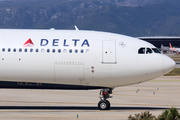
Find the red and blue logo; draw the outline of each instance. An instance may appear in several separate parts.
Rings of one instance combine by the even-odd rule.
[[[90,45],[87,39],[84,39],[84,41],[82,41],[79,39],[73,39],[68,41],[65,39],[61,42],[62,46],[67,47],[68,47],[70,46],[70,42],[74,42],[72,44],[76,47],[79,43],[80,42],[81,47],[85,46],[90,47]],[[52,44],[52,46],[59,46],[60,40],[58,39],[54,39],[51,41],[50,41],[47,39],[41,39],[40,44],[40,46],[49,46],[47,45]],[[34,45],[34,44],[31,39],[30,37],[23,45],[25,47],[33,47]]]
[[[25,47],[33,47],[34,45],[34,44],[30,38],[22,45]]]

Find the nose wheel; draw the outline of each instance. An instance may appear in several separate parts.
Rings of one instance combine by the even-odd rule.
[[[112,90],[114,89],[110,88],[106,88],[108,89],[104,89],[100,91],[99,98],[101,99],[98,104],[98,108],[101,110],[109,110],[110,106],[110,102],[106,99],[111,98],[113,97],[109,95],[112,94]]]
[[[98,104],[98,108],[101,110],[108,110],[110,107],[110,102],[107,100],[100,100]]]

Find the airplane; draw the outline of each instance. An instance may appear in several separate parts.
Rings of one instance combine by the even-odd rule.
[[[170,47],[167,46],[163,46],[161,43],[161,47],[160,50],[163,51],[170,51]]]
[[[180,51],[180,48],[178,48],[172,47],[171,43],[169,43],[170,46],[169,50],[170,48],[171,52],[176,52],[178,55]]]
[[[105,32],[81,30],[78,29],[74,30],[58,30],[52,29],[48,30],[26,29],[0,29],[0,88],[29,89],[51,89],[82,90],[100,89],[100,100],[97,107],[101,110],[106,110],[110,109],[110,103],[107,99],[111,98],[111,95],[114,88],[124,86],[136,84],[151,80],[170,72],[175,67],[175,63],[172,59],[165,55],[160,53],[158,49],[153,45],[145,41],[135,38],[119,34]]]

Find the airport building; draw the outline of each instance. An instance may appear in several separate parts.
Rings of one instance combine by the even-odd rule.
[[[169,44],[170,42],[172,46],[175,47],[180,47],[180,37],[138,37],[138,38],[146,41],[151,43],[157,47],[157,48],[161,48],[161,45],[165,46],[169,46]]]

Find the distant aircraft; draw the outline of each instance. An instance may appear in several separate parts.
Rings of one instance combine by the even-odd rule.
[[[163,51],[170,51],[170,47],[169,46],[165,46],[161,45],[161,49],[160,47],[161,53],[163,53]]]
[[[98,104],[99,109],[106,110],[110,108],[110,103],[107,99],[111,97],[110,95],[115,87],[131,85],[154,79],[171,71],[175,67],[175,63],[172,59],[165,55],[160,53],[155,46],[145,41],[139,39],[117,34],[102,32],[78,30],[78,28],[75,30],[57,30],[53,29],[47,30],[35,30],[13,29],[0,29],[0,88],[32,89],[60,89],[77,90],[100,89],[100,100]]]
[[[171,52],[176,52],[178,55],[180,51],[180,48],[178,48],[172,47],[171,43],[169,43]]]

